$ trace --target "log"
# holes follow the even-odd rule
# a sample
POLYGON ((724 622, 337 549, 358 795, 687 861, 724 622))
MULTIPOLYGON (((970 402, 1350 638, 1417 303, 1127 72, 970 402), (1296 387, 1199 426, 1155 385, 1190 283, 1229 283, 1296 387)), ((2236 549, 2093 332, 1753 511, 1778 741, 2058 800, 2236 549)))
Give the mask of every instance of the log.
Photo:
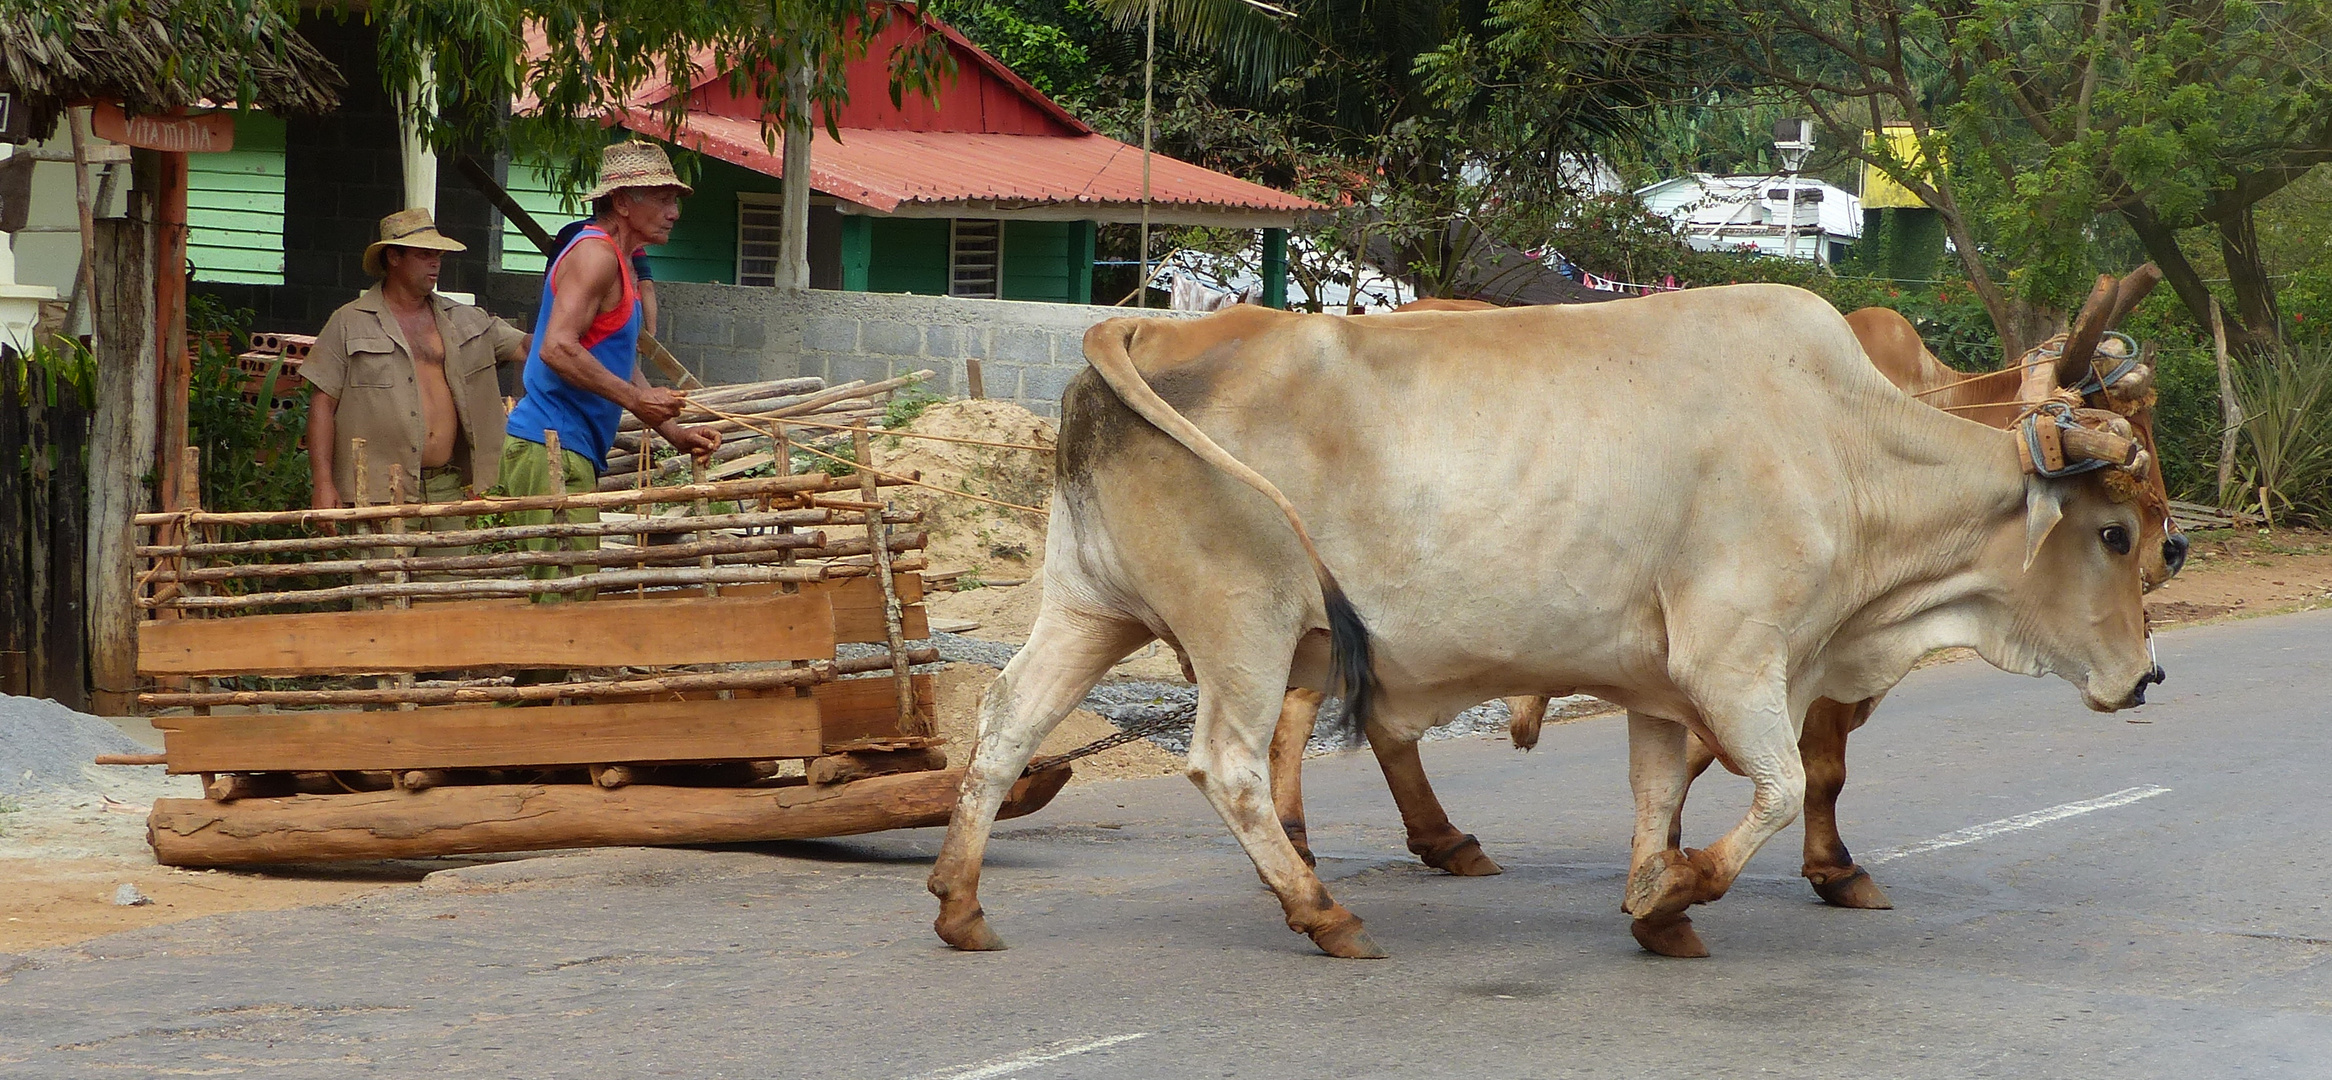
MULTIPOLYGON (((910 374, 870 384, 849 383, 803 397, 790 403, 770 408, 751 414, 751 419, 758 421, 773 421, 788 417, 815 414, 839 403, 871 398, 930 378, 936 373, 928 368, 910 374)), ((627 435, 619 430, 615 446, 636 451, 646 431, 636 431, 627 435)), ((719 411, 743 415, 743 409, 723 408, 719 411)), ((721 424, 743 426, 739 421, 721 420, 721 424)))
MULTIPOLYGON (((690 389, 684 395, 690 407, 680 415, 683 423, 693 417, 709 417, 709 413, 693 407, 700 405, 718 405, 729 411, 738 411, 729 407, 732 403, 763 400, 797 400, 828 389, 820 376, 805 376, 785 379, 723 385, 690 389)), ((619 425, 619 431, 638 431, 644 428, 637 416, 626 412, 619 425)))
MULTIPOLYGON (((715 530, 769 528, 826 523, 835 516, 830 508, 813 508, 709 515, 629 517, 596 522, 486 528, 409 534, 405 539, 411 547, 472 546, 509 540, 566 538, 586 536, 668 535, 715 530)), ((147 558, 209 557, 378 548, 373 533, 266 540, 175 545, 139 545, 135 553, 147 558)), ((903 523, 918 520, 920 512, 902 512, 889 519, 903 523)), ((863 524, 862 519, 844 519, 844 524, 863 524)))
MULTIPOLYGON (((156 570, 144 576, 154 582, 189 582, 352 573, 378 574, 507 569, 534 566, 608 566, 680 564, 717 556, 731 556, 730 565, 760 563, 780 549, 804 547, 828 551, 822 531, 747 537, 721 536, 695 542, 647 546, 610 546, 588 551, 518 551, 459 556, 413 556, 292 563, 241 563, 214 565, 186 571, 156 570)), ((867 554, 864 542, 857 542, 855 551, 836 550, 833 554, 867 554)), ((399 541, 428 534, 399 534, 399 541)), ((847 541, 833 548, 851 547, 847 541)))
POLYGON ((401 772, 395 774, 395 788, 404 792, 416 793, 445 785, 448 779, 448 771, 441 769, 414 769, 401 772))
POLYGON ((937 746, 911 749, 845 752, 820 757, 809 762, 805 772, 810 784, 821 786, 839 784, 880 776, 943 770, 947 764, 946 753, 937 746))
MULTIPOLYGON (((380 521, 396 518, 424 518, 483 515, 532 510, 582 509, 692 502, 700 498, 726 502, 768 496, 848 490, 861 486, 857 475, 834 477, 819 473, 726 481, 700 486, 692 485, 574 494, 470 499, 451 503, 386 505, 319 510, 206 513, 202 512, 137 514, 134 524, 161 528, 185 522, 197 525, 244 526, 269 525, 309 525, 325 522, 380 521)), ((883 486, 898 486, 906 481, 878 477, 883 486)))
MULTIPOLYGON (((752 689, 811 685, 843 675, 890 669, 893 661, 887 654, 847 660, 819 661, 805 667, 674 674, 636 679, 505 686, 419 687, 406 690, 316 690, 153 692, 139 694, 140 703, 149 707, 241 705, 358 705, 412 703, 427 705, 553 700, 557 698, 680 693, 693 690, 752 689)), ((936 648, 909 651, 910 664, 937 663, 939 658, 936 648)))
MULTIPOLYGON (((872 778, 829 787, 713 788, 636 785, 609 792, 584 784, 452 786, 416 793, 393 792, 249 799, 226 804, 180 799, 158 800, 149 819, 149 841, 164 866, 208 867, 354 859, 402 858, 575 847, 725 843, 817 838, 945 824, 954 808, 965 770, 952 769, 872 778)), ((996 817, 1000 820, 1023 816, 1045 806, 1070 777, 1065 767, 1022 778, 1012 787, 996 817)))
POLYGON ((2141 448, 2137 442, 2111 433, 2076 427, 2061 430, 2061 439, 2067 461, 2098 460, 2117 466, 2127 467, 2137 461, 2141 448))
POLYGON ((95 756, 94 763, 100 765, 162 765, 167 763, 166 755, 161 753, 150 753, 132 754, 101 754, 95 756))

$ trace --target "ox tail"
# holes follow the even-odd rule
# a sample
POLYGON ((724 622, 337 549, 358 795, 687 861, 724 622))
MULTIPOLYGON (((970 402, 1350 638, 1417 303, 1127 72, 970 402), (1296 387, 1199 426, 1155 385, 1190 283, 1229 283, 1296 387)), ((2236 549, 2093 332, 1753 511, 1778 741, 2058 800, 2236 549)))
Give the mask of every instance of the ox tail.
POLYGON ((1084 336, 1086 359, 1123 402, 1135 412, 1201 459, 1266 496, 1286 516, 1311 564, 1320 587, 1331 638, 1331 666, 1335 692, 1345 700, 1346 709, 1337 729, 1348 742, 1356 742, 1371 716, 1376 687, 1368 630, 1323 558, 1296 508, 1273 483, 1228 452, 1157 394, 1135 366, 1129 348, 1144 320, 1126 318, 1110 320, 1095 326, 1084 336))

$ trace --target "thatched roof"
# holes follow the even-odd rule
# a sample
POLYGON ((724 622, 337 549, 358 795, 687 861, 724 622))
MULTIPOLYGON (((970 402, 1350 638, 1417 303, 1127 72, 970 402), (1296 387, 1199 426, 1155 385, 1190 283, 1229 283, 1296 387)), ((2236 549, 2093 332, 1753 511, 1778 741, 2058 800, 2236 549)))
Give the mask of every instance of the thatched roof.
POLYGON ((204 15, 218 12, 224 6, 154 0, 116 21, 101 11, 67 16, 16 7, 0 14, 0 92, 14 93, 30 118, 34 137, 47 137, 66 106, 94 99, 118 99, 133 113, 165 112, 203 102, 232 102, 277 114, 325 112, 337 107, 345 79, 334 65, 289 26, 243 23, 232 33, 177 9, 205 8, 204 15))

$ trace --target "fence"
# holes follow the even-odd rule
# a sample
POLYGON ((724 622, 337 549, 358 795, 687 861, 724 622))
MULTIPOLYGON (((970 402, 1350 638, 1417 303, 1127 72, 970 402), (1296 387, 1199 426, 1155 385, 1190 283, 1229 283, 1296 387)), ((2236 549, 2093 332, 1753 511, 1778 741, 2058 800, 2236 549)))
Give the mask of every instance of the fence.
POLYGON ((0 351, 0 693, 52 698, 76 710, 87 707, 88 665, 84 621, 84 561, 88 518, 88 482, 85 459, 93 412, 81 381, 9 350, 0 351))

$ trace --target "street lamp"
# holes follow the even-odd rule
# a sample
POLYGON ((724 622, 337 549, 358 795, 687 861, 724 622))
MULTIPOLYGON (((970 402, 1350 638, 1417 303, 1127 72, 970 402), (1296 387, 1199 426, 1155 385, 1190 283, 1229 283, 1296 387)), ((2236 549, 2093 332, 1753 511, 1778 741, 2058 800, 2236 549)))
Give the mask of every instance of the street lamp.
POLYGON ((1798 207, 1796 177, 1814 146, 1814 132, 1811 120, 1799 116, 1777 120, 1773 130, 1774 144, 1785 173, 1788 214, 1784 227, 1785 255, 1794 258, 1798 207))

